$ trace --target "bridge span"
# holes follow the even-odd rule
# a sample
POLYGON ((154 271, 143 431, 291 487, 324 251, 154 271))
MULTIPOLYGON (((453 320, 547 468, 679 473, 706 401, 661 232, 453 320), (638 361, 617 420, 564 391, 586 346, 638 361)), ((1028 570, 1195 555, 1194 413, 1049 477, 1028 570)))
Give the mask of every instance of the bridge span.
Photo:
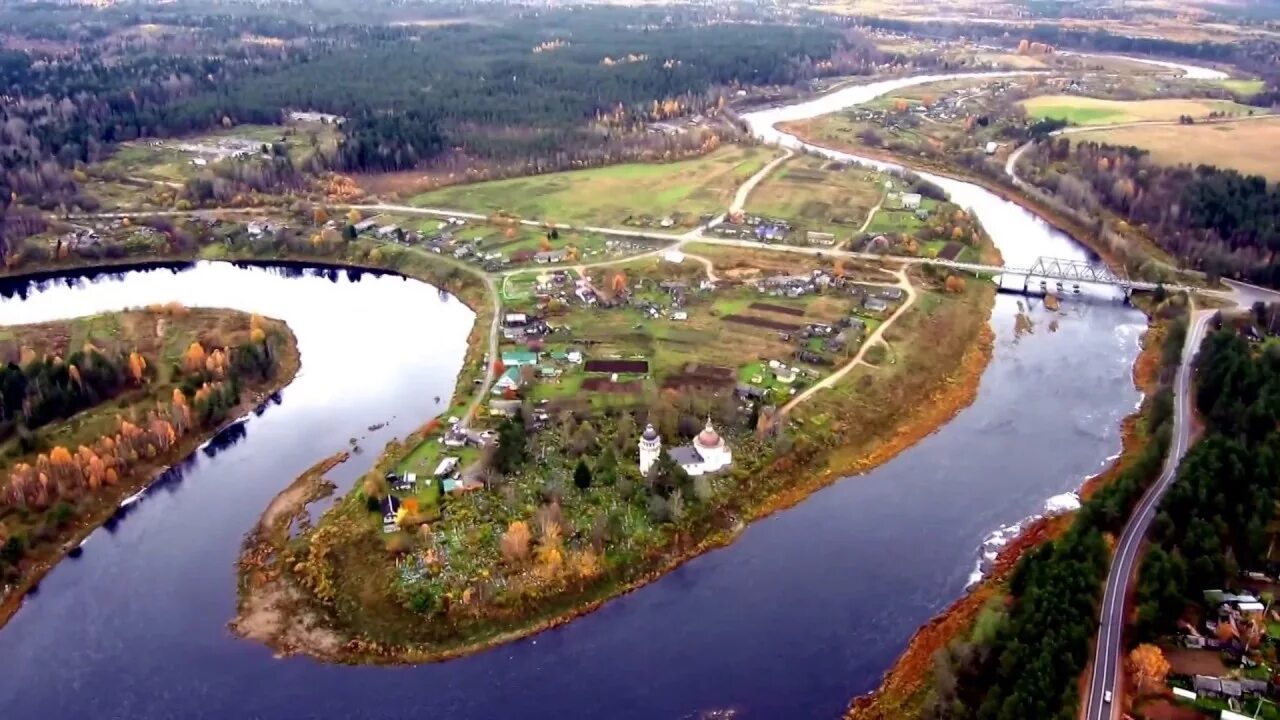
MULTIPOLYGON (((941 259, 920 259, 922 263, 978 274, 1022 277, 1024 281, 1024 290, 1029 291, 1034 280, 1038 278, 1043 286, 1051 280, 1061 283, 1071 283, 1077 287, 1081 283, 1116 286, 1128 293, 1135 291, 1154 291, 1162 284, 1132 279, 1126 275, 1114 272, 1104 264, 1085 261, 1040 256, 1031 266, 1025 268, 977 263, 970 263, 941 259)), ((1163 284, 1164 290, 1172 292, 1202 292, 1202 288, 1172 284, 1163 284)))

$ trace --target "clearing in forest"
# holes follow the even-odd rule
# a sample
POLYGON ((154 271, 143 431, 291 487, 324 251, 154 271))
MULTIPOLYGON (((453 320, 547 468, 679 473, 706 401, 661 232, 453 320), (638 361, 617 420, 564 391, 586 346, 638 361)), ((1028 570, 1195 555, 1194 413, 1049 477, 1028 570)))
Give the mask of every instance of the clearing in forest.
POLYGON ((1214 112, 1221 114, 1242 116, 1265 111, 1230 101, 1209 99, 1181 99, 1177 98, 1125 101, 1067 95, 1045 95, 1024 100, 1022 104, 1031 117, 1059 119, 1078 125, 1098 125, 1145 121, 1173 121, 1182 116, 1189 116, 1195 119, 1204 119, 1214 112))
POLYGON ((448 208, 489 214, 503 212, 525 218, 577 225, 654 227, 663 230, 663 219, 671 219, 669 230, 696 224, 700 215, 719 213, 729 206, 736 188, 772 158, 772 152, 763 148, 728 146, 696 159, 665 163, 634 163, 449 187, 416 196, 411 203, 423 207, 448 208))

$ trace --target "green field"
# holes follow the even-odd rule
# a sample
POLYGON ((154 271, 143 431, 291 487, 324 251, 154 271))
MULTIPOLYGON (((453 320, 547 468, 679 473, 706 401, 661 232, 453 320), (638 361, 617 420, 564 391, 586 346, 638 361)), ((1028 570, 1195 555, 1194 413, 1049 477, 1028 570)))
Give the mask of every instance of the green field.
POLYGON ((1071 95, 1045 95, 1022 101, 1023 106, 1031 117, 1063 120, 1074 125, 1096 125, 1151 121, 1173 121, 1184 115, 1197 119, 1204 119, 1214 112, 1227 115, 1246 115, 1260 111, 1256 108, 1225 100, 1168 98, 1130 101, 1111 100, 1071 95))
POLYGON ((1236 79, 1223 80, 1215 81, 1216 84, 1225 88, 1236 94, 1247 97, 1255 95, 1263 91, 1266 85, 1264 80, 1258 79, 1252 79, 1248 80, 1236 79))
POLYGON ((912 233, 922 227, 924 223, 915 215, 914 211, 882 208, 872 220, 867 229, 867 233, 872 235, 893 233, 906 234, 912 233))
POLYGON ((450 187, 415 196, 410 203, 418 206, 456 209, 490 214, 504 212, 526 218, 578 225, 620 226, 630 217, 646 215, 658 219, 677 214, 683 215, 686 225, 704 214, 721 212, 727 208, 738 185, 765 165, 772 158, 769 149, 730 146, 696 159, 660 164, 629 164, 450 187))
POLYGON ((870 210, 880 201, 883 191, 884 175, 854 165, 841 170, 831 169, 831 163, 821 158, 801 157, 789 162, 762 182, 750 196, 746 206, 747 212, 792 221, 802 239, 805 231, 826 232, 846 237, 860 228, 870 210))

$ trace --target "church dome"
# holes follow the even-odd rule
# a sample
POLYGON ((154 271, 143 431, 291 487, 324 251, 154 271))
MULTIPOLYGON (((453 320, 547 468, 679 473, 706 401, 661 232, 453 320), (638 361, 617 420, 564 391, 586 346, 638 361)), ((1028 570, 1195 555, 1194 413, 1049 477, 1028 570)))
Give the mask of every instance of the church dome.
POLYGON ((652 424, 648 424, 642 435, 642 439, 649 442, 656 441, 659 437, 656 430, 652 424))
POLYGON ((723 443, 722 439, 712 426, 709 419, 706 426, 698 435, 695 441, 697 446, 708 449, 715 449, 720 447, 723 443))

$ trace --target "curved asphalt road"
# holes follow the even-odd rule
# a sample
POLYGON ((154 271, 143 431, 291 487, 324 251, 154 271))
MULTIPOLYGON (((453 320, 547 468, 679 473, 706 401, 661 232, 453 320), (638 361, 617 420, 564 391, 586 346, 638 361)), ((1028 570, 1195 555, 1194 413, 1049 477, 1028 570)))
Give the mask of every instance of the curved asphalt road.
POLYGON ((1085 714, 1086 720, 1110 720, 1117 715, 1115 703, 1104 700, 1108 692, 1118 699, 1124 677, 1122 661, 1123 638, 1126 616, 1126 599, 1137 562, 1138 551, 1155 514, 1160 500, 1174 480, 1179 462, 1191 445, 1191 403, 1190 392, 1193 358, 1204 336, 1205 330, 1214 313, 1206 310, 1193 313, 1175 385, 1175 426, 1170 450, 1160 477, 1145 493, 1120 537, 1107 579, 1100 615, 1100 622, 1085 714))

